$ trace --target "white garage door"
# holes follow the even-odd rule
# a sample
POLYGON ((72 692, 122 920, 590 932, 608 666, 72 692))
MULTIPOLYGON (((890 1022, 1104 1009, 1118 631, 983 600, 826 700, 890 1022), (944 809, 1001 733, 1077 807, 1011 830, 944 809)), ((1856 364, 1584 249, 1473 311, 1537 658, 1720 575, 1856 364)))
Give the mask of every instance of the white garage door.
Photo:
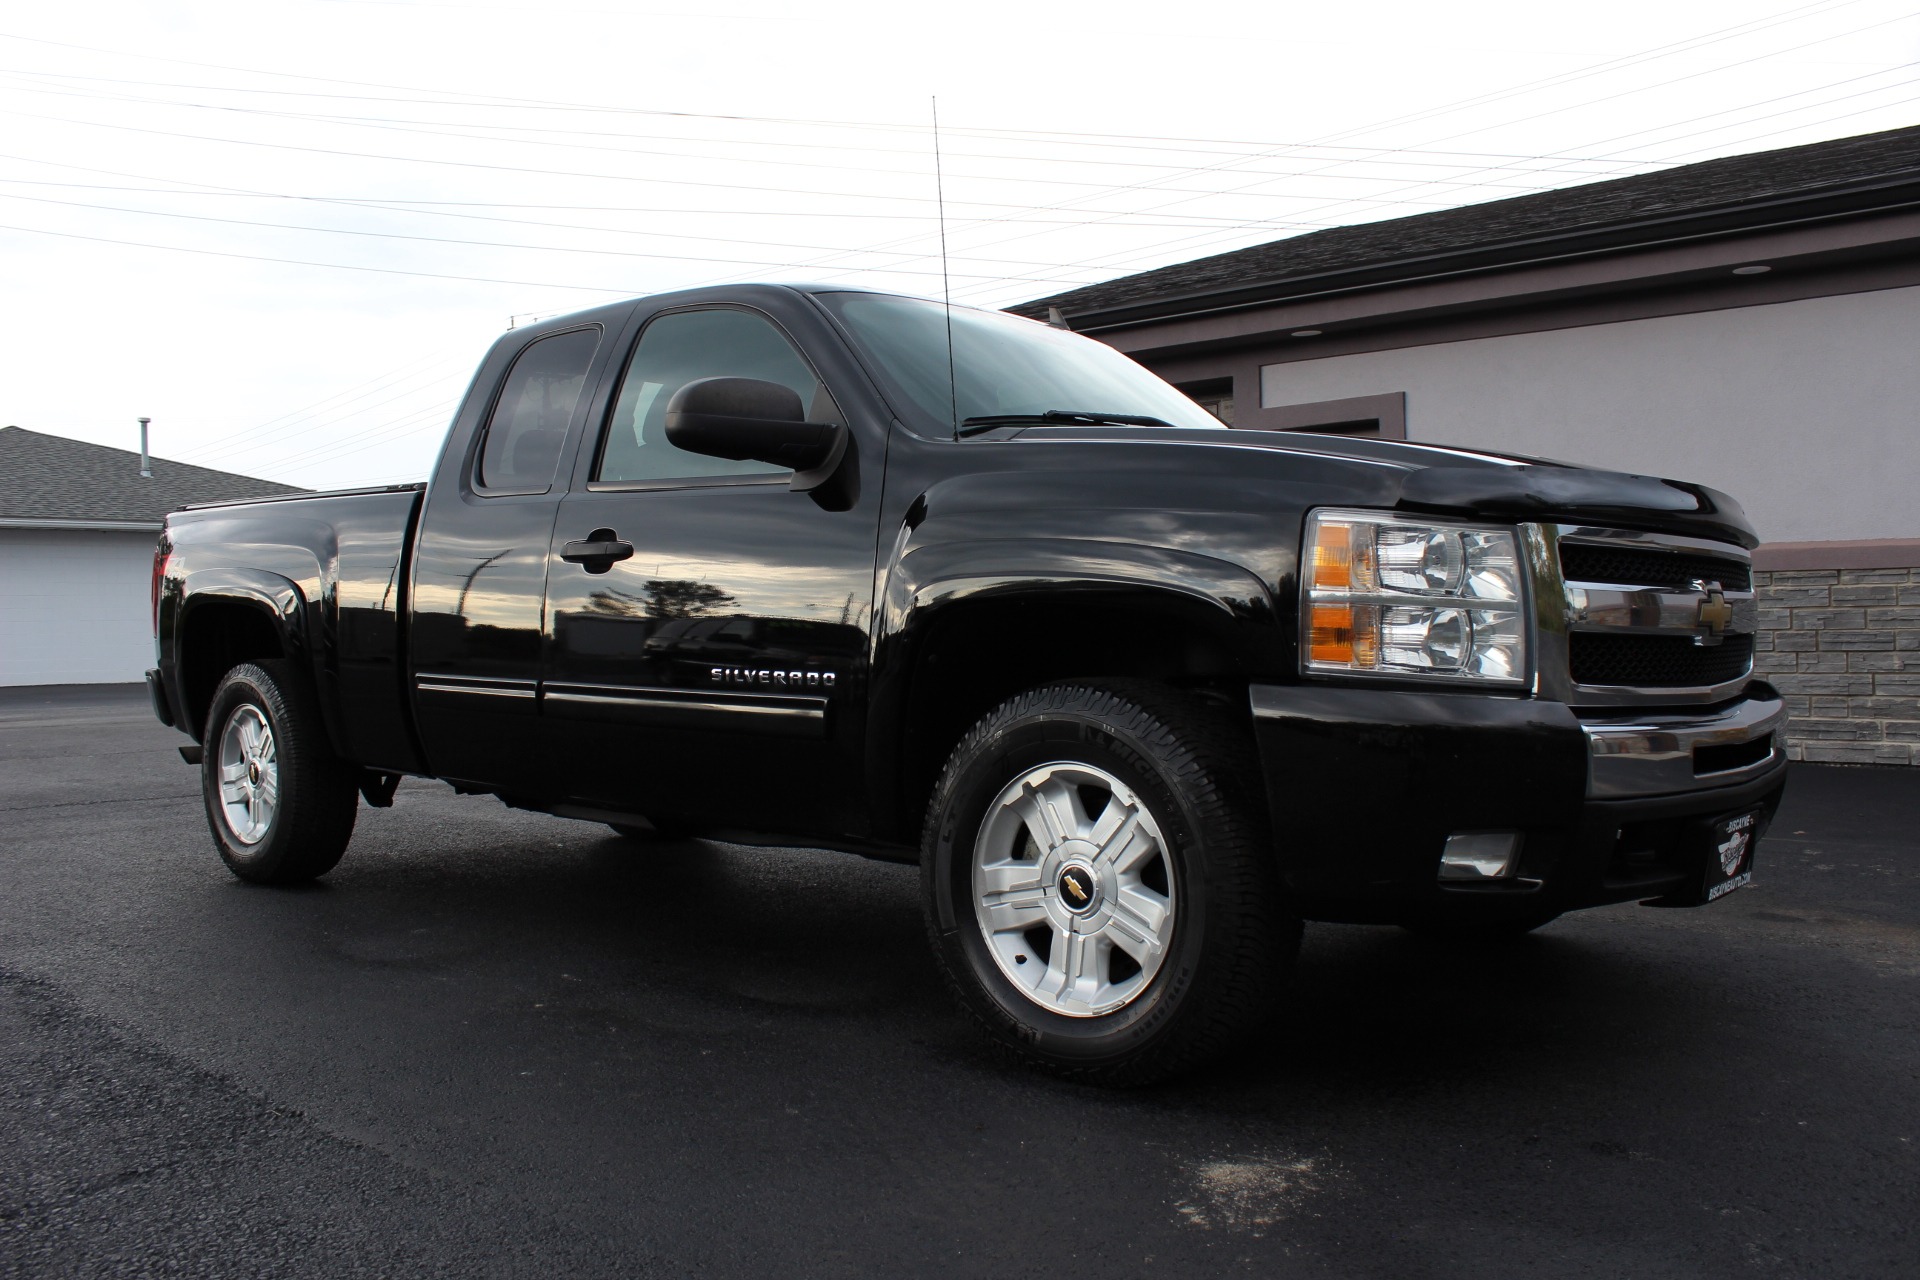
POLYGON ((0 685, 22 685, 140 681, 153 662, 150 591, 154 533, 0 529, 0 685))

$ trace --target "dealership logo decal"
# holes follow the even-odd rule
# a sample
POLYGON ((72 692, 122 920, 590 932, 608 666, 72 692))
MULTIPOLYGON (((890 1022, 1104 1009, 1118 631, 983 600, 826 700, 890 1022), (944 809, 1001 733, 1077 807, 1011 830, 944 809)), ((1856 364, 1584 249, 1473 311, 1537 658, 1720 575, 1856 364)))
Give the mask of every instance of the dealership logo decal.
POLYGON ((1723 874, 1729 876, 1736 873, 1744 861, 1751 839, 1751 827, 1753 820, 1750 815, 1737 820, 1733 825, 1727 841, 1717 846, 1723 874))

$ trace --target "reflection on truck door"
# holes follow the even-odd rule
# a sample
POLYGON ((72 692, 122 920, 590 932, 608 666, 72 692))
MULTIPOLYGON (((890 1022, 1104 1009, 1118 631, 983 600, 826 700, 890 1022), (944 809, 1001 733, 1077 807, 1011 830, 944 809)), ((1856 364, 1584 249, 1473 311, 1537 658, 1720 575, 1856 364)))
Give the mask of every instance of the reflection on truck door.
POLYGON ((656 315, 642 331, 601 431, 590 482, 561 501, 548 574, 550 642, 544 677, 544 725, 558 784, 575 800, 664 818, 679 813, 720 814, 740 828, 820 829, 840 823, 855 801, 877 506, 874 497, 837 513, 788 488, 789 472, 766 463, 727 461, 680 451, 665 439, 664 416, 674 392, 695 379, 719 376, 755 377, 792 387, 817 421, 839 414, 832 398, 795 346, 769 318, 746 309, 710 307, 656 315), (583 564, 562 559, 566 543, 610 535, 633 548, 627 559, 583 564))

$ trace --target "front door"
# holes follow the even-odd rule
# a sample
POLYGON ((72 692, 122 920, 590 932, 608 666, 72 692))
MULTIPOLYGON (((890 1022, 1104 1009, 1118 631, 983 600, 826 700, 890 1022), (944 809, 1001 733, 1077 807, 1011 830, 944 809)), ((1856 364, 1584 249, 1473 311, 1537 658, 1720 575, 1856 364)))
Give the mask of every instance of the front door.
POLYGON ((677 450, 663 435, 665 408, 678 388, 699 378, 734 375, 776 382, 796 390, 813 421, 841 421, 837 401, 785 328, 765 312, 709 305, 656 314, 641 330, 602 425, 590 468, 560 505, 548 570, 549 638, 543 687, 544 726, 557 784, 572 801, 668 821, 687 815, 711 826, 828 834, 847 830, 858 797, 878 494, 869 491, 844 511, 788 488, 790 472, 767 464, 716 459, 677 450))

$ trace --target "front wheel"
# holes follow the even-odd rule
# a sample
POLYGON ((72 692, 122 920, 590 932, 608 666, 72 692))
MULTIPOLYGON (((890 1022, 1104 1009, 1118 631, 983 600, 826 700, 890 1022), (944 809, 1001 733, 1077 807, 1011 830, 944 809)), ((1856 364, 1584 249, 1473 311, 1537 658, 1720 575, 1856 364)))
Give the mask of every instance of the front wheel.
POLYGON ((357 816, 358 790, 354 770, 334 756, 313 692, 290 662, 271 660, 239 665, 227 673, 214 693, 203 740, 202 783, 209 825, 222 860, 237 877, 256 883, 285 884, 312 880, 334 868, 345 851, 357 816))
POLYGON ((1284 910, 1262 808, 1235 766, 1253 749, 1241 726, 1174 691, 1142 682, 1043 687, 1009 700, 973 728, 955 749, 934 792, 923 849, 927 917, 936 954, 958 999, 996 1042, 1023 1061, 1090 1082, 1127 1085, 1163 1078, 1221 1054, 1266 1019, 1300 942, 1301 923, 1284 910))

